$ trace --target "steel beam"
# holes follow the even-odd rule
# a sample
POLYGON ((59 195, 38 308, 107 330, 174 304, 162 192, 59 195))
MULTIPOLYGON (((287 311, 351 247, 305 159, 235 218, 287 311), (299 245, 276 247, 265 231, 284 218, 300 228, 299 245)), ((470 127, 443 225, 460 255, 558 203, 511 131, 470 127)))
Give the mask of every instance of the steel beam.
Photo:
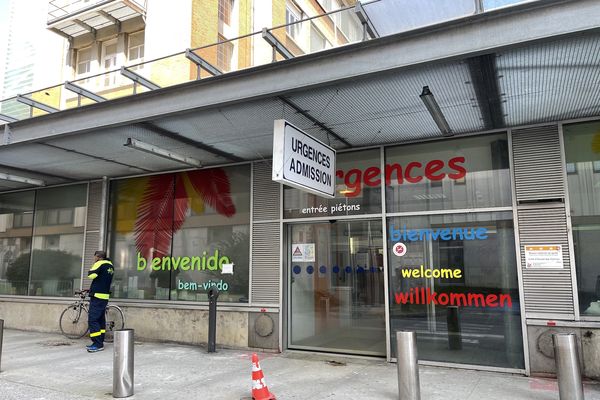
POLYGON ((443 23, 433 26, 331 49, 274 64, 269 64, 230 73, 217 80, 200 80, 161 89, 160 97, 151 92, 137 95, 134 101, 127 97, 87 106, 85 112, 75 109, 65 110, 58 114, 48 115, 12 123, 13 143, 24 142, 112 126, 156 119, 162 115, 238 103, 255 99, 269 98, 309 88, 358 80, 360 77, 400 71, 404 68, 445 60, 463 59, 496 49, 508 49, 530 43, 556 41, 559 37, 573 36, 588 32, 597 32, 600 19, 600 2, 593 0, 566 1, 562 0, 550 0, 538 2, 529 2, 443 23), (513 29, 518 25, 523 29, 513 29))
POLYGON ((73 19, 73 21, 74 23, 93 35, 95 36, 96 34, 96 29, 95 29, 89 25, 82 21, 78 19, 73 19))
POLYGON ((38 109, 45 111, 49 113, 53 113, 59 111, 61 111, 60 110, 53 107, 40 102, 21 95, 17 95, 16 100, 19 102, 38 109))
POLYGON ((9 123, 13 122, 18 121, 18 119, 11 117, 5 114, 0 113, 0 120, 1 120, 5 121, 9 123))
POLYGON ((119 33, 120 31, 121 24, 120 20, 119 20, 103 10, 97 10, 98 15, 99 14, 106 19, 110 21, 115 25, 117 26, 119 33))
POLYGON ((85 97, 95 101, 98 102, 106 101, 107 100, 103 97, 98 95, 84 88, 72 83, 72 82, 67 81, 63 84, 66 89, 85 97))
MULTIPOLYGON (((379 38, 379 34, 376 29, 369 17, 366 11, 362 5, 360 1, 357 1, 355 7, 355 12, 358 18, 363 26, 363 31, 369 34, 370 38, 379 38)), ((367 40, 364 34, 363 36, 363 40, 367 40)))
POLYGON ((123 66, 120 68, 120 73, 127 78, 151 90, 161 89, 160 87, 149 80, 123 66))
POLYGON ((286 59, 294 58, 294 56, 267 28, 262 28, 262 37, 267 43, 273 47, 273 49, 286 59))
MULTIPOLYGON (((222 73, 220 70, 198 55, 190 49, 186 49, 185 53, 185 57, 196 64, 200 68, 204 69, 210 73, 214 76, 221 75, 222 73)), ((198 72, 198 79, 200 79, 200 75, 198 72)))

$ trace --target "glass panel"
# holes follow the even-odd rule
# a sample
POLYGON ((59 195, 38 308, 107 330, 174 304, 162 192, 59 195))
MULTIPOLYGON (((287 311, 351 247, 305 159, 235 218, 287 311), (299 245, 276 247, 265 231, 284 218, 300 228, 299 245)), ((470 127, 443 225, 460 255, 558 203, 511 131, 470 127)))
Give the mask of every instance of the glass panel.
POLYGON ((302 218, 380 213, 381 209, 380 149, 375 149, 358 152, 337 154, 336 169, 336 196, 333 200, 318 196, 284 185, 284 218, 302 218))
POLYGON ((27 295, 27 285, 29 277, 33 222, 34 199, 35 195, 34 191, 16 193, 0 195, 0 294, 21 295, 27 295))
POLYGON ((77 185, 37 190, 33 235, 33 251, 31 265, 31 277, 29 289, 29 294, 40 296, 72 296, 74 290, 80 289, 85 221, 86 217, 87 185, 77 185))
POLYGON ((187 209, 175 221, 174 227, 182 226, 173 236, 173 253, 174 259, 180 258, 181 262, 189 258, 192 266, 197 259, 196 271, 187 266, 177 271, 171 271, 171 299, 176 300, 193 300, 208 301, 207 290, 215 283, 220 292, 219 302, 248 302, 250 238, 250 169, 246 166, 193 171, 179 174, 176 184, 176 209, 187 209), (232 273, 227 273, 224 264, 233 264, 232 273))
POLYGON ((289 343, 289 348, 305 348, 347 353, 385 355, 385 326, 382 221, 339 221, 331 223, 323 223, 290 225, 288 231, 288 275, 291 313, 289 343))
POLYGON ((505 134, 497 134, 428 143, 387 148, 385 153, 386 157, 385 176, 387 212, 397 212, 511 206, 511 193, 507 139, 505 134))
POLYGON ((227 168, 218 168, 115 181, 111 186, 111 252, 116 262, 114 282, 114 296, 126 298, 188 300, 207 301, 206 293, 210 285, 216 285, 221 292, 219 301, 248 302, 249 256, 250 187, 250 166, 238 166, 227 168), (226 264, 233 264, 231 274, 226 264))
POLYGON ((390 290, 390 311, 393 355, 395 351, 394 331, 399 330, 412 330, 417 332, 419 359, 435 361, 514 368, 524 368, 520 310, 512 212, 507 212, 482 213, 389 218, 388 255, 390 290))
POLYGON ((567 177, 573 234, 578 287, 579 303, 581 313, 587 315, 600 315, 600 270, 598 266, 598 252, 597 248, 600 241, 600 171, 597 167, 600 162, 600 122, 593 122, 564 126, 564 137, 567 168, 567 177))

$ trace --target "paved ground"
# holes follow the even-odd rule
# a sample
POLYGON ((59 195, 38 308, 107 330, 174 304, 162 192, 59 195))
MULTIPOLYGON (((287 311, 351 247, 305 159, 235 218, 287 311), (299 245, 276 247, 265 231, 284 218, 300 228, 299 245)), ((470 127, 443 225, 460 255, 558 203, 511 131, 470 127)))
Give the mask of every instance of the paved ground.
MULTIPOLYGON (((87 340, 68 340, 59 335, 5 330, 0 379, 0 400, 24 399, 67 400, 112 398, 112 344, 101 353, 89 354, 84 350, 87 340)), ((251 399, 251 352, 219 349, 217 353, 207 354, 204 348, 160 343, 135 343, 135 395, 130 399, 186 399, 251 399)), ((260 361, 269 389, 280 399, 398 399, 396 365, 377 360, 356 358, 345 358, 302 353, 271 354, 259 353, 260 361)), ((420 367, 422 400, 479 400, 543 400, 558 399, 556 380, 529 378, 515 375, 433 367, 420 367)), ((600 382, 586 382, 585 389, 585 400, 600 400, 600 382)))

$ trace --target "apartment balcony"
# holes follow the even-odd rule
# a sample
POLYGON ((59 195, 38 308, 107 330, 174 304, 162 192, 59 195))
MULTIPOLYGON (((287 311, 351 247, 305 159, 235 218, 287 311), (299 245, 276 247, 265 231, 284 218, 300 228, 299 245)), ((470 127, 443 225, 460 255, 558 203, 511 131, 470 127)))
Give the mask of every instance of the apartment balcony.
POLYGON ((137 17, 145 15, 146 9, 146 0, 50 0, 48 13, 47 28, 63 36, 71 38, 77 37, 89 33, 93 33, 98 30, 113 25, 117 25, 124 21, 137 17))

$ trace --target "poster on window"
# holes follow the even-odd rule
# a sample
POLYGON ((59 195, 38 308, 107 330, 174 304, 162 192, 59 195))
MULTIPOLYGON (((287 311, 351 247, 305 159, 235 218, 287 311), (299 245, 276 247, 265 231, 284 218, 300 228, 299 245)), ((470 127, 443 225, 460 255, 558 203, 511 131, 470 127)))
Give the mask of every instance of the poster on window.
POLYGON ((315 262, 315 243, 297 243, 292 245, 292 262, 315 262))
POLYGON ((564 268, 562 250, 562 245, 525 245, 525 256, 526 268, 564 268))

